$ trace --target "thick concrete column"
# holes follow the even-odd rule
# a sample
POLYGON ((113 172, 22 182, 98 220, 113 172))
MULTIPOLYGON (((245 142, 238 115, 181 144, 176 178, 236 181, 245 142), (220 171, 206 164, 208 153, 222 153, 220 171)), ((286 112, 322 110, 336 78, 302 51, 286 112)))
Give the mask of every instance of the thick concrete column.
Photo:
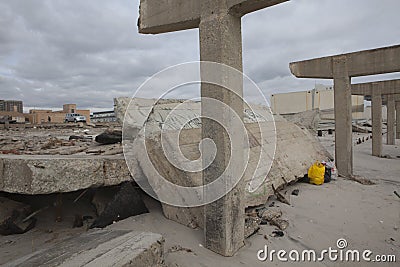
POLYGON ((335 127, 335 159, 339 175, 346 177, 351 177, 353 170, 352 143, 352 113, 351 90, 351 79, 348 73, 348 68, 345 55, 341 57, 337 57, 333 59, 334 92, 335 127))
POLYGON ((400 139, 400 101, 396 101, 398 102, 395 102, 396 115, 396 139, 400 139))
POLYGON ((374 156, 381 157, 382 155, 382 98, 380 93, 376 91, 373 91, 372 94, 372 155, 374 156))
MULTIPOLYGON (((235 139, 243 141, 244 133, 238 129, 238 125, 234 125, 228 119, 227 110, 209 103, 205 98, 211 98, 221 101, 233 109, 243 121, 243 102, 242 97, 243 91, 241 74, 234 88, 228 88, 235 90, 238 95, 215 84, 202 83, 201 87, 202 105, 202 139, 209 138, 213 140, 217 148, 217 153, 213 163, 203 171, 203 183, 207 184, 215 180, 223 174, 231 158, 231 141, 224 128, 215 121, 203 117, 218 118, 226 123, 230 129, 235 129, 235 139)), ((202 16, 200 24, 200 55, 201 61, 210 61, 225 64, 242 72, 242 53, 241 18, 227 14, 226 1, 203 0, 202 5, 202 16)), ((243 178, 229 193, 220 199, 204 207, 205 219, 204 227, 206 247, 211 250, 225 256, 231 256, 244 245, 245 186, 243 178)), ((232 151, 236 156, 235 168, 239 169, 244 163, 243 149, 239 151, 232 151)), ((216 75, 201 69, 202 80, 207 80, 206 75, 216 75)), ((219 76, 223 84, 231 77, 226 77, 224 72, 219 76)), ((213 153, 205 151, 203 146, 202 155, 203 159, 213 153)), ((224 174, 229 180, 239 173, 228 173, 224 174)))
POLYGON ((390 145, 395 145, 395 139, 396 135, 395 130, 395 99, 394 95, 387 95, 387 144, 390 145))

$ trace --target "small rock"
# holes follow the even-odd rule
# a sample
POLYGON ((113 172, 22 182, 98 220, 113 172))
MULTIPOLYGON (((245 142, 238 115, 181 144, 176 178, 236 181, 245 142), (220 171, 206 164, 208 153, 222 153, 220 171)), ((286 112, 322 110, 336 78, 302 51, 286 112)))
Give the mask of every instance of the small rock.
POLYGON ((284 236, 284 232, 280 230, 276 230, 272 232, 271 236, 274 237, 283 237, 284 236))
POLYGON ((0 197, 0 235, 5 235, 3 236, 18 234, 22 234, 30 230, 35 226, 36 222, 36 218, 31 218, 25 221, 26 222, 22 221, 31 213, 31 206, 18 202, 2 197, 0 197))
MULTIPOLYGON (((93 223, 89 228, 103 228, 117 221, 125 219, 131 216, 139 215, 144 213, 148 213, 148 210, 145 205, 140 195, 140 192, 133 187, 131 183, 124 183, 119 189, 116 194, 104 194, 104 190, 108 190, 106 188, 102 188, 102 190, 95 192, 100 196, 94 205, 97 207, 97 212, 99 216, 93 223)), ((93 202, 96 198, 95 195, 93 202)))
POLYGON ((298 196, 299 192, 299 189, 294 189, 296 190, 293 190, 291 194, 297 196, 298 196))
POLYGON ((109 130, 105 132, 97 136, 96 135, 95 141, 102 144, 112 144, 121 143, 122 141, 122 131, 109 131, 109 130))
POLYGON ((245 220, 245 229, 244 233, 246 239, 247 238, 251 236, 257 232, 260 229, 259 224, 261 223, 261 219, 256 217, 247 217, 245 220))
POLYGON ((289 224, 289 222, 288 221, 283 219, 275 218, 270 221, 270 224, 276 226, 281 230, 283 231, 284 230, 288 228, 289 224))
POLYGON ((280 218, 282 215, 282 211, 278 210, 265 210, 262 215, 261 217, 263 220, 270 221, 273 219, 280 218))

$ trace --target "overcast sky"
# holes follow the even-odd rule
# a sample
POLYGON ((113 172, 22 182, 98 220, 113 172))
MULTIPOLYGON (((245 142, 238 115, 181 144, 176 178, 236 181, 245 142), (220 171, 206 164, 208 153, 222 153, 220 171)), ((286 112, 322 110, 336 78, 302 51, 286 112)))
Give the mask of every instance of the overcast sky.
MULTIPOLYGON (((137 29, 139 0, 0 0, 0 99, 21 99, 26 107, 59 107, 64 103, 77 103, 80 108, 112 108, 114 97, 132 95, 141 83, 157 72, 172 65, 199 59, 198 30, 193 30, 157 35, 139 35, 137 29)), ((273 93, 312 89, 315 83, 333 84, 331 80, 320 81, 309 79, 297 79, 291 75, 288 66, 289 62, 323 56, 400 44, 400 0, 293 0, 282 4, 247 15, 243 19, 243 44, 244 72, 259 85, 264 94, 268 96, 273 93)), ((380 77, 356 79, 354 81, 400 78, 399 73, 380 77)))

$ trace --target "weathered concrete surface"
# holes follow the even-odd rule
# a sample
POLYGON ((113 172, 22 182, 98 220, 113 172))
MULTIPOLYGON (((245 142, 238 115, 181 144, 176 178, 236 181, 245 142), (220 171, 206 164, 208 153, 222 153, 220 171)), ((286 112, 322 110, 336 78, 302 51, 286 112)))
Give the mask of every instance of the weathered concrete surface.
MULTIPOLYGON (((276 131, 272 120, 272 116, 266 108, 258 105, 252 107, 252 112, 246 109, 244 119, 249 136, 250 148, 250 157, 244 177, 245 183, 249 185, 250 180, 259 181, 263 185, 255 192, 251 193, 247 190, 245 206, 256 206, 264 203, 272 193, 271 185, 280 186, 306 174, 309 167, 316 160, 327 160, 330 156, 309 131, 290 122, 279 116, 275 116, 276 131), (266 155, 266 162, 262 162, 257 166, 260 154, 260 143, 264 143, 263 151, 266 155), (268 162, 273 159, 271 170, 268 162)), ((137 99, 133 99, 133 103, 126 114, 128 121, 135 118, 131 123, 138 127, 147 120, 146 131, 150 133, 147 142, 147 152, 153 165, 159 173, 169 181, 182 186, 198 186, 203 185, 201 173, 186 173, 173 166, 165 156, 160 140, 161 124, 168 129, 164 136, 167 143, 173 145, 173 137, 179 129, 181 125, 185 125, 184 129, 180 131, 179 140, 179 148, 188 159, 195 160, 201 156, 198 145, 201 138, 201 122, 197 119, 192 120, 190 124, 183 123, 193 118, 198 118, 200 114, 200 103, 185 102, 184 109, 180 107, 178 113, 175 113, 168 123, 164 120, 169 114, 182 101, 176 100, 165 101, 155 107, 147 119, 145 111, 149 111, 152 109, 143 105, 141 109, 137 108, 137 99)), ((178 208, 163 204, 164 215, 171 219, 191 227, 204 227, 203 222, 204 217, 203 208, 178 208)), ((149 180, 154 176, 152 170, 146 163, 144 158, 138 157, 138 167, 149 180)), ((119 104, 117 108, 123 115, 128 108, 129 97, 114 100, 119 104)), ((169 193, 176 196, 176 191, 169 193)))
POLYGON ((9 155, 0 155, 0 191, 12 193, 29 194, 46 194, 58 192, 70 192, 91 187, 96 187, 116 185, 131 180, 131 176, 124 159, 122 155, 114 156, 48 156, 9 155))
POLYGON ((49 249, 40 250, 9 263, 5 266, 82 266, 91 266, 95 267, 102 266, 132 266, 136 267, 159 266, 163 266, 164 260, 164 240, 161 235, 152 233, 123 231, 97 230, 70 239, 60 243, 49 249))
MULTIPOLYGON (((395 99, 393 94, 387 96, 387 144, 390 145, 395 145, 395 139, 396 135, 395 128, 395 124, 396 120, 395 119, 396 115, 395 108, 395 99)), ((400 90, 400 86, 398 89, 400 90)))
MULTIPOLYGON (((201 1, 194 0, 155 0, 141 0, 140 5, 140 16, 138 24, 140 33, 150 34, 154 34, 177 31, 190 29, 199 27, 201 16, 202 16, 201 1)), ((251 12, 287 1, 289 0, 228 0, 226 3, 227 12, 239 17, 251 12)))
POLYGON ((296 77, 303 78, 321 78, 332 79, 334 78, 333 71, 333 59, 339 56, 343 56, 347 58, 349 74, 350 77, 354 77, 387 73, 396 72, 400 72, 400 64, 398 60, 400 57, 400 45, 396 45, 394 46, 386 47, 356 52, 340 55, 331 56, 308 60, 298 62, 290 63, 290 70, 296 77))
MULTIPOLYGON (((306 174, 309 167, 317 160, 327 160, 330 156, 311 133, 307 130, 287 121, 279 116, 276 116, 277 140, 277 145, 275 155, 272 149, 265 148, 266 152, 269 153, 268 157, 275 157, 270 171, 266 170, 262 171, 255 178, 253 172, 256 167, 260 147, 259 144, 259 127, 255 124, 246 124, 247 129, 254 138, 250 150, 250 161, 244 177, 247 186, 251 179, 259 180, 264 178, 268 174, 267 178, 260 188, 252 193, 246 191, 245 206, 256 206, 265 203, 270 196, 273 195, 272 184, 277 188, 287 183, 292 182, 306 174)), ((155 150, 150 151, 152 162, 160 173, 170 181, 183 186, 198 186, 202 185, 201 173, 181 173, 168 162, 163 155, 160 143, 157 139, 151 142, 151 147, 155 150)), ((163 204, 163 211, 165 216, 170 219, 190 227, 204 227, 204 211, 203 207, 191 208, 179 208, 163 204)), ((199 129, 188 129, 181 132, 181 136, 186 136, 182 145, 182 152, 189 158, 195 158, 199 157, 198 144, 201 138, 199 129)), ((144 175, 151 175, 147 169, 143 169, 144 175)), ((267 136, 265 141, 271 141, 272 136, 267 136)))
POLYGON ((372 98, 372 131, 372 155, 374 156, 381 157, 382 155, 382 98, 381 94, 377 91, 373 91, 372 98))
POLYGON ((396 101, 395 103, 396 115, 396 139, 400 139, 400 101, 396 101))
POLYGON ((379 90, 382 95, 399 94, 400 92, 400 79, 396 79, 394 80, 389 80, 373 82, 354 84, 351 85, 352 95, 354 95, 371 96, 373 91, 378 90, 379 90))
POLYGON ((333 61, 334 89, 335 90, 334 97, 335 127, 335 154, 336 158, 335 160, 339 175, 346 177, 351 177, 353 170, 353 157, 352 134, 352 113, 351 90, 351 80, 349 73, 347 58, 343 56, 332 59, 333 61))
MULTIPOLYGON (((217 150, 214 161, 210 167, 205 169, 202 174, 204 184, 211 183, 221 176, 225 176, 230 181, 241 171, 245 163, 243 147, 231 145, 244 140, 245 133, 242 127, 244 104, 243 99, 243 77, 233 77, 228 73, 221 73, 220 82, 221 86, 216 84, 202 83, 201 88, 201 95, 203 99, 201 103, 202 109, 202 139, 208 138, 214 141, 217 150), (229 119, 231 111, 206 100, 204 97, 218 100, 232 108, 240 117, 240 121, 229 119), (230 137, 216 120, 220 121, 235 134, 230 137), (232 167, 226 173, 230 162, 232 167), (226 86, 229 90, 222 87, 226 86)), ((229 14, 228 1, 202 0, 201 5, 201 19, 199 27, 200 45, 200 60, 221 63, 232 67, 242 72, 242 48, 241 17, 229 14)), ((245 207, 245 179, 240 179, 233 189, 221 198, 204 206, 204 223, 205 243, 207 248, 226 256, 231 256, 244 245, 245 207)), ((215 75, 207 70, 201 69, 201 80, 210 80, 207 75, 215 75)), ((203 160, 213 154, 204 147, 202 152, 203 160)))
MULTIPOLYGON (((285 0, 205 0, 201 1, 193 0, 172 0, 167 1, 141 0, 140 14, 138 26, 141 33, 162 33, 199 27, 200 38, 200 55, 201 61, 209 61, 224 64, 242 72, 242 51, 241 18, 245 14, 287 1, 285 0)), ((232 256, 238 249, 244 245, 244 207, 243 203, 244 195, 244 182, 240 180, 229 193, 222 198, 210 204, 205 207, 205 227, 206 247, 225 256, 232 256)), ((235 131, 235 136, 229 136, 243 141, 244 131, 239 125, 235 125, 224 108, 209 104, 206 98, 218 100, 225 104, 239 114, 241 120, 243 115, 243 78, 227 84, 226 80, 232 82, 232 77, 220 74, 221 83, 219 87, 214 83, 201 83, 202 109, 203 118, 208 118, 209 113, 222 119, 222 124, 235 131), (224 91, 224 87, 230 89, 224 91), (228 86, 232 84, 236 86, 228 86)), ((216 122, 210 119, 204 119, 202 128, 203 138, 210 138, 215 144, 217 148, 217 154, 212 166, 203 172, 203 178, 206 183, 211 182, 222 174, 232 178, 235 171, 240 169, 244 162, 242 152, 234 151, 236 155, 232 170, 227 168, 229 160, 230 146, 228 139, 225 133, 216 122), (229 170, 233 173, 227 173, 222 170, 229 170)), ((207 75, 216 75, 201 68, 202 81, 206 81, 207 75)), ((210 151, 203 151, 202 156, 205 163, 210 156, 210 151)), ((230 157, 231 162, 234 157, 230 157)))
POLYGON ((349 177, 353 175, 353 161, 351 137, 351 77, 388 73, 400 71, 400 62, 398 59, 400 56, 400 45, 393 46, 345 54, 326 57, 290 63, 290 70, 296 77, 303 78, 319 78, 334 79, 335 87, 335 118, 336 122, 335 131, 335 154, 338 172, 342 176, 349 177))

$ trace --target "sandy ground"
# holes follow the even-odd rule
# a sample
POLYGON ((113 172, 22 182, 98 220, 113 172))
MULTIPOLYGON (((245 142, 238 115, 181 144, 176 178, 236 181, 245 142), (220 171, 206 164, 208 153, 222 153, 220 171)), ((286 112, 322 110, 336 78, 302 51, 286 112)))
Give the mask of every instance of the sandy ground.
MULTIPOLYGON (((247 239, 244 247, 234 257, 226 258, 205 249, 202 230, 194 230, 165 219, 162 214, 160 204, 148 198, 146 203, 151 213, 125 219, 108 227, 112 229, 124 229, 155 232, 163 235, 166 240, 165 248, 167 266, 283 266, 289 265, 308 266, 399 266, 400 258, 400 199, 393 192, 400 192, 400 139, 396 146, 384 146, 384 155, 388 155, 391 159, 371 157, 371 139, 361 144, 354 146, 354 162, 355 174, 361 175, 374 181, 375 185, 364 185, 340 178, 322 186, 298 183, 285 189, 291 202, 291 206, 274 201, 276 205, 271 209, 280 209, 283 213, 282 217, 289 220, 290 225, 283 237, 272 237, 273 226, 262 226, 258 233, 247 239), (345 238, 348 244, 346 249, 371 250, 373 253, 372 258, 379 254, 396 256, 398 263, 332 262, 327 256, 323 262, 304 263, 280 262, 275 255, 274 262, 267 261, 262 262, 257 259, 257 252, 267 246, 269 250, 296 250, 313 249, 319 252, 330 247, 337 250, 336 243, 339 238, 345 238), (189 249, 175 252, 170 249, 176 245, 189 249), (299 189, 300 193, 297 197, 289 194, 295 189, 299 189)), ((0 264, 4 264, 9 260, 61 241, 69 236, 78 234, 85 229, 70 229, 70 220, 63 225, 53 223, 43 224, 25 235, 18 236, 0 237, 0 264)), ((333 153, 333 136, 326 135, 319 140, 333 153)), ((355 140, 362 135, 355 135, 355 140)))

